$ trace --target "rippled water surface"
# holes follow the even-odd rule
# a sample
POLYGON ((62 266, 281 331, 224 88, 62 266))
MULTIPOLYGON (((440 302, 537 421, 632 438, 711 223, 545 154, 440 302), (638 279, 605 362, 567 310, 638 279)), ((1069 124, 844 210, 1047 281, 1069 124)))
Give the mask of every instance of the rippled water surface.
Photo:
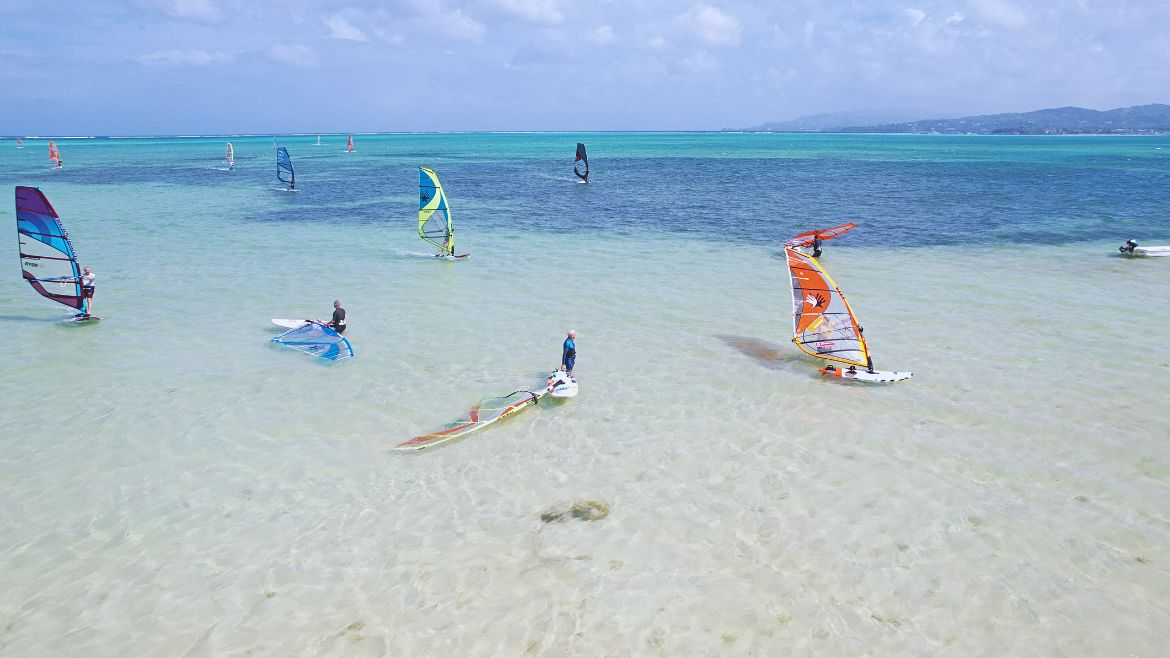
POLYGON ((52 201, 98 280, 97 326, 64 326, 65 309, 40 298, 21 280, 14 243, 0 293, 0 597, 0 656, 230 655, 653 655, 1164 655, 1170 606, 1170 346, 1170 262, 1113 258, 1124 239, 1170 245, 1170 138, 641 134, 356 136, 353 155, 339 136, 284 138, 298 170, 298 193, 278 193, 270 139, 236 138, 237 171, 219 171, 223 139, 61 140, 65 169, 49 171, 44 141, 0 142, 1 213, 13 226, 12 185, 38 185, 52 201), (815 364, 788 343, 790 299, 779 243, 794 232, 853 220, 860 228, 826 245, 825 263, 861 318, 879 368, 915 371, 913 380, 881 388, 818 380, 815 364), (537 407, 466 439, 419 455, 391 452, 393 445, 457 417, 478 399, 536 385, 558 361, 564 331, 578 329, 578 398, 537 407), (272 317, 324 317, 336 297, 347 307, 356 359, 330 366, 270 345, 272 317), (451 199, 463 263, 435 262, 415 233, 418 165, 437 171, 451 199), (576 185, 570 163, 578 138, 589 145, 594 182, 576 185), (605 518, 544 521, 586 500, 608 507, 605 518))

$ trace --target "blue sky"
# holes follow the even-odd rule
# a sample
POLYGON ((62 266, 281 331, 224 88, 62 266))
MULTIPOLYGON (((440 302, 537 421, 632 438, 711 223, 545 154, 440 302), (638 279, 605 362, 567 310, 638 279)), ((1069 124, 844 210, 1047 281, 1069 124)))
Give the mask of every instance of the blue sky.
POLYGON ((912 111, 916 118, 1027 110, 1071 104, 1099 109, 1170 100, 1170 2, 1118 0, 813 1, 503 0, 5 0, 0 5, 0 134, 155 134, 388 131, 720 129, 843 110, 912 111))

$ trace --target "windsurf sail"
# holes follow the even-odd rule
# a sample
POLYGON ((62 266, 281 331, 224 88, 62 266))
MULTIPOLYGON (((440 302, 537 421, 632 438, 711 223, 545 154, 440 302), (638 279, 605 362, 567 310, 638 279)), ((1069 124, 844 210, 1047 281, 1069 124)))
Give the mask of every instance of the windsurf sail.
POLYGON ((17 145, 18 149, 23 149, 24 145, 23 141, 19 136, 17 139, 17 145))
POLYGON ((432 170, 420 167, 419 225, 418 230, 420 237, 426 241, 440 248, 442 256, 454 255, 453 227, 451 215, 445 194, 436 174, 432 170))
POLYGON ((348 135, 347 148, 347 152, 354 152, 353 140, 352 135, 348 135))
POLYGON ((74 248, 56 212, 44 194, 36 187, 16 186, 15 191, 15 203, 20 259, 24 279, 42 296, 85 313, 87 306, 81 292, 81 273, 74 248))
POLYGON ((795 247, 812 245, 816 239, 825 240, 837 237, 851 230, 857 226, 856 223, 847 223, 827 229, 805 231, 795 236, 786 242, 784 246, 791 247, 795 247))
POLYGON ((428 448, 460 438, 489 426, 496 422, 538 403, 548 391, 535 392, 519 390, 502 397, 489 398, 481 401, 472 407, 464 417, 446 424, 443 428, 435 432, 418 436, 396 446, 396 450, 407 451, 428 448))
POLYGON ((232 144, 228 141, 226 144, 226 151, 225 162, 229 170, 230 169, 234 169, 234 152, 232 144))
POLYGON ((273 338, 272 342, 284 345, 303 352, 332 361, 336 361, 352 357, 354 353, 348 340, 331 328, 321 323, 315 322, 309 322, 301 326, 285 332, 273 338))
POLYGON ((315 145, 319 146, 322 145, 321 138, 319 134, 317 137, 317 141, 315 145))
POLYGON ((793 341, 802 351, 819 358, 869 368, 871 363, 868 349, 857 320, 843 294, 832 279, 815 258, 797 251, 791 247, 786 247, 787 265, 790 272, 793 306, 793 341))
POLYGON ((55 163, 56 168, 61 168, 63 163, 62 162, 57 145, 52 141, 48 141, 49 157, 50 164, 55 163))
POLYGON ((589 168, 588 157, 584 143, 577 143, 576 150, 576 156, 574 164, 574 173, 581 179, 587 183, 589 175, 589 168))
POLYGON ((291 160, 286 147, 278 147, 277 152, 277 177, 280 182, 287 185, 289 189, 295 189, 295 174, 291 160))

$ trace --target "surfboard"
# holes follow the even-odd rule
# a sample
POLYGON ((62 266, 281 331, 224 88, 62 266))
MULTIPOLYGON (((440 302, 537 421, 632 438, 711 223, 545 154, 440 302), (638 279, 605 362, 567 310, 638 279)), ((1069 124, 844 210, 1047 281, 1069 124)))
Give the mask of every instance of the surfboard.
POLYGON ((101 317, 86 314, 86 315, 78 314, 65 319, 63 322, 77 324, 82 324, 101 321, 101 317))
POLYGON ((568 373, 562 370, 558 370, 549 374, 547 380, 548 394, 553 398, 571 398, 576 396, 578 392, 578 384, 574 377, 568 373))
POLYGON ((299 327, 312 321, 305 319, 299 319, 274 318, 270 321, 277 326, 284 328, 291 329, 299 327))
POLYGON ((897 371, 876 371, 858 370, 854 367, 848 368, 839 368, 829 365, 819 370, 822 375, 832 377, 837 377, 847 380, 875 383, 891 383, 905 380, 912 377, 913 372, 897 371))

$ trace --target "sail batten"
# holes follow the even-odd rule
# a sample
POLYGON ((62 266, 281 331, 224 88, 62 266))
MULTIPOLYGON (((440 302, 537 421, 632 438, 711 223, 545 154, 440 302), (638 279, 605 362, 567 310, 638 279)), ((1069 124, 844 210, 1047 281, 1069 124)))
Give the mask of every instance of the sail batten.
POLYGON ((439 248, 443 256, 454 255, 454 247, 452 218, 445 194, 436 174, 431 170, 420 166, 419 216, 418 233, 421 238, 439 248))
POLYGON ((785 248, 791 284, 793 305, 793 342, 803 351, 815 357, 865 367, 869 366, 869 353, 862 331, 852 310, 839 288, 817 260, 790 247, 785 248))
POLYGON ((82 295, 81 284, 81 273, 74 248, 68 234, 47 197, 36 187, 17 186, 15 190, 15 203, 19 249, 23 277, 39 294, 51 300, 82 312, 86 312, 86 303, 82 295))

